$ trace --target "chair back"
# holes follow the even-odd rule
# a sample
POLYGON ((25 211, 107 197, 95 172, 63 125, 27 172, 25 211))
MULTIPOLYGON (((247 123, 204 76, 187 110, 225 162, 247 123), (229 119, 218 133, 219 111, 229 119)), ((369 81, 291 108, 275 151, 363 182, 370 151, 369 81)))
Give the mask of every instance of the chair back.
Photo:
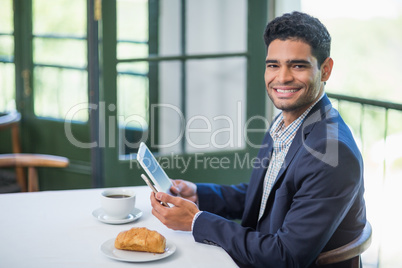
POLYGON ((351 268, 360 268, 360 255, 370 246, 371 242, 372 228, 370 223, 366 220, 366 224, 361 234, 355 239, 347 244, 335 249, 329 251, 323 252, 317 257, 316 264, 319 266, 338 263, 348 260, 351 260, 351 268))
POLYGON ((28 191, 31 192, 35 191, 39 191, 38 177, 36 167, 48 167, 63 168, 69 166, 69 160, 65 157, 57 156, 53 155, 37 154, 0 154, 0 167, 11 167, 28 168, 28 191))
MULTIPOLYGON (((0 131, 10 129, 11 131, 12 153, 22 153, 20 138, 20 132, 19 125, 21 118, 21 114, 16 111, 10 111, 12 112, 0 116, 0 131)), ((21 191, 26 193, 27 189, 27 184, 25 178, 25 173, 23 167, 15 167, 15 177, 21 191)))
POLYGON ((37 171, 36 167, 56 167, 61 168, 69 166, 69 160, 65 157, 41 154, 23 154, 21 150, 19 131, 19 123, 21 119, 20 113, 14 111, 6 115, 0 116, 0 130, 11 128, 12 148, 13 154, 0 154, 0 167, 15 167, 16 171, 16 180, 20 187, 22 192, 30 191, 39 191, 39 185, 37 171), (28 177, 26 181, 25 177, 24 167, 28 169, 28 177))

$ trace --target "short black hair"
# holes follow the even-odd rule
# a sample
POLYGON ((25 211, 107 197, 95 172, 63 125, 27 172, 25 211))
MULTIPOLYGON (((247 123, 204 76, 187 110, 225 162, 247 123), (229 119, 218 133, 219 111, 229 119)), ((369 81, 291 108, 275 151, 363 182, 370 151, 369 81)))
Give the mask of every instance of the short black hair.
POLYGON ((267 49, 271 42, 277 39, 284 41, 293 39, 302 41, 310 45, 312 50, 312 54, 317 60, 319 69, 322 63, 330 56, 331 37, 325 26, 316 18, 301 12, 293 12, 291 13, 287 13, 272 20, 267 26, 264 32, 264 39, 267 49))

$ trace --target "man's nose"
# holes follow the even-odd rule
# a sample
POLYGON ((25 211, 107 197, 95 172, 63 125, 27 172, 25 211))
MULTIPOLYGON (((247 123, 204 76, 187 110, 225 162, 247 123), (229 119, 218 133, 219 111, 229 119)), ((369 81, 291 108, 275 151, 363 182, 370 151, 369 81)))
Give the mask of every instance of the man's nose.
POLYGON ((285 83, 293 80, 293 76, 291 70, 287 67, 283 67, 281 68, 280 69, 277 78, 279 83, 285 83))

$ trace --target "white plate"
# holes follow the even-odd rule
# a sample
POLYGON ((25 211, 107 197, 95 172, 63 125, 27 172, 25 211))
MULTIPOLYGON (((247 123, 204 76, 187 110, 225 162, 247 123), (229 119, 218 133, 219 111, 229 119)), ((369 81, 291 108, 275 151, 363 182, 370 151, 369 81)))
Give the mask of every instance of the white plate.
POLYGON ((97 209, 92 212, 92 215, 100 221, 105 223, 112 224, 122 224, 131 222, 136 220, 141 217, 143 213, 140 209, 136 208, 125 218, 123 219, 115 219, 108 217, 105 213, 102 208, 98 208, 100 209, 97 209))
POLYGON ((108 240, 102 244, 100 248, 103 254, 110 258, 121 261, 130 262, 147 262, 159 260, 167 257, 173 254, 176 250, 176 245, 168 242, 166 246, 165 252, 161 254, 157 253, 142 252, 134 251, 120 250, 115 248, 114 244, 115 238, 108 240))

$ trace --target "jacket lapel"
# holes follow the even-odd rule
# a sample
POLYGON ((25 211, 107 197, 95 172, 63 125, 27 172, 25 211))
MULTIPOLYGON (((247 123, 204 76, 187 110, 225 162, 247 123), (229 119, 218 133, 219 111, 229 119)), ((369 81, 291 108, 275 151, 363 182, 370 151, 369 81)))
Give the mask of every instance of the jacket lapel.
MULTIPOLYGON (((304 120, 302 124, 298 130, 290 147, 286 156, 283 164, 277 176, 272 188, 271 192, 275 191, 280 185, 283 179, 283 175, 286 170, 294 158, 295 155, 299 149, 300 149, 308 135, 314 127, 315 123, 321 120, 325 117, 324 115, 328 110, 332 108, 331 102, 329 100, 326 93, 321 100, 316 104, 308 114, 304 120)), ((272 195, 270 195, 267 203, 266 208, 268 207, 272 199, 272 195)), ((265 209, 264 216, 267 210, 265 209)))
POLYGON ((266 145, 266 147, 261 149, 258 154, 258 158, 260 162, 253 170, 249 184, 246 201, 245 207, 242 219, 242 225, 254 228, 256 227, 260 206, 262 195, 264 178, 269 164, 270 158, 272 153, 273 145, 272 139, 268 131, 262 143, 262 146, 266 145))

